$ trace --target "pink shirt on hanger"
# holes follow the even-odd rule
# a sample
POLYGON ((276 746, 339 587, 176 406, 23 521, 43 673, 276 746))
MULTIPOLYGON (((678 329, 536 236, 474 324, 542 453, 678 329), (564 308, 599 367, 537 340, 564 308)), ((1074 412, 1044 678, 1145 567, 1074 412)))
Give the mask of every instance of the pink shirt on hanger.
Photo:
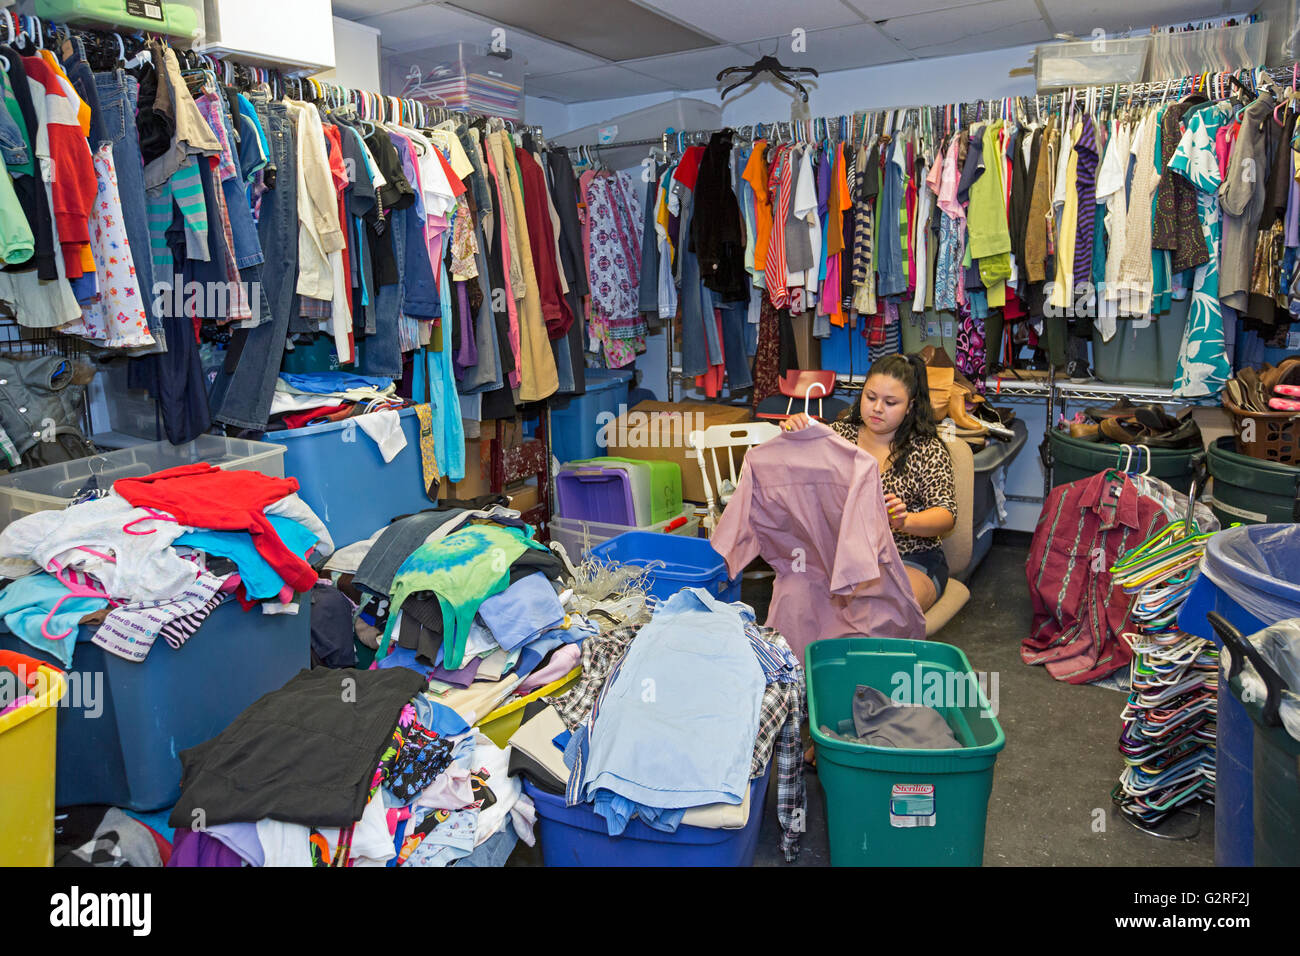
POLYGON ((858 635, 875 637, 925 640, 926 626, 890 530, 877 462, 870 454, 840 438, 827 426, 816 421, 800 431, 785 432, 747 452, 738 485, 712 538, 712 546, 726 559, 730 575, 738 575, 760 554, 777 572, 767 623, 783 634, 800 661, 808 644, 818 639, 858 635))

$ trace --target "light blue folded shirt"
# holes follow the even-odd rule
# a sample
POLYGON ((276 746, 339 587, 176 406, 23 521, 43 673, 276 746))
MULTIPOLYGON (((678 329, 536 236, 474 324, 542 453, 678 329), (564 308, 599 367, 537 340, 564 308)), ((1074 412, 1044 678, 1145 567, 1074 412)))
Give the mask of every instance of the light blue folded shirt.
MULTIPOLYGON (((751 763, 766 680, 746 634, 740 608, 720 602, 701 589, 683 589, 666 602, 633 641, 616 676, 606 690, 592 726, 582 770, 581 799, 592 802, 602 790, 648 808, 683 809, 715 803, 740 805, 748 789, 751 763)), ((623 806, 602 795, 602 803, 616 813, 623 806)))
MULTIPOLYGON (((223 531, 201 530, 186 533, 177 538, 175 544, 230 559, 236 564, 248 596, 252 601, 276 597, 285 586, 285 581, 256 549, 251 534, 245 531, 223 531)), ((270 523, 287 548, 300 557, 305 557, 316 543, 316 535, 299 522, 277 515, 268 515, 270 523)))
POLYGON ((80 618, 109 606, 107 599, 76 597, 66 599, 46 626, 51 635, 72 631, 62 640, 50 640, 42 635, 41 628, 49 612, 60 598, 68 594, 68 589, 51 574, 39 572, 13 581, 0 592, 0 616, 10 631, 34 648, 52 656, 65 668, 70 666, 78 637, 80 618))
POLYGON ((537 572, 515 582, 504 591, 485 600, 477 612, 502 649, 509 651, 528 643, 543 632, 561 625, 564 619, 564 610, 550 581, 543 573, 537 572))

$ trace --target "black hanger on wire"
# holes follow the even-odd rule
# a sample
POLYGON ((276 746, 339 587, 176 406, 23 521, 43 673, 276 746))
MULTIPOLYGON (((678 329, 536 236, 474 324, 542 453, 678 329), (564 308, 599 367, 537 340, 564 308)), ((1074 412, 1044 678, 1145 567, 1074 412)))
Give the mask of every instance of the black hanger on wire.
POLYGON ((765 55, 749 66, 735 66, 720 71, 716 77, 716 81, 722 81, 724 77, 734 74, 746 74, 723 90, 720 98, 724 99, 732 91, 756 78, 759 74, 769 73, 779 81, 791 87, 799 92, 804 103, 808 102, 809 94, 805 86, 790 74, 819 76, 819 72, 811 67, 786 67, 773 55, 765 55))

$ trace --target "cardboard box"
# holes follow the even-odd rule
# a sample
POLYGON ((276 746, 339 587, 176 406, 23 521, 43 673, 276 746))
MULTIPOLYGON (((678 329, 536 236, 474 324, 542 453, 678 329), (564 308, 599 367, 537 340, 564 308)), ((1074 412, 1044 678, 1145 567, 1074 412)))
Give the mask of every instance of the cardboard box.
POLYGON ((510 507, 522 513, 526 513, 537 506, 540 500, 539 488, 536 482, 522 482, 507 489, 505 493, 511 498, 510 507))
POLYGON ((465 500, 490 493, 490 445, 487 440, 467 439, 465 443, 465 456, 466 474, 463 480, 452 485, 444 475, 441 479, 439 486, 439 499, 455 498, 465 500))
MULTIPOLYGON (((752 420, 751 409, 704 402, 669 402, 648 401, 640 403, 607 427, 608 455, 634 459, 676 462, 681 468, 684 501, 703 503, 706 499, 700 467, 694 451, 688 446, 689 433, 715 425, 748 422, 752 420)), ((737 456, 737 468, 741 459, 737 456)))

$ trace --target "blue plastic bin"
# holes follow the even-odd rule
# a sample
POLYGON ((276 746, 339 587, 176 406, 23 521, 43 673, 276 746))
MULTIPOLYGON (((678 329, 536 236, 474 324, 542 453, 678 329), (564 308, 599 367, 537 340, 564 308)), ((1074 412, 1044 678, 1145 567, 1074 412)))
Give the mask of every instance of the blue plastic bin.
MULTIPOLYGON (((180 795, 181 765, 178 753, 220 734, 250 703, 280 687, 310 663, 310 600, 295 615, 263 615, 259 608, 246 613, 234 600, 222 604, 181 648, 175 650, 160 638, 142 663, 124 660, 89 642, 90 630, 82 627, 68 674, 70 685, 57 717, 56 805, 105 804, 144 812, 173 806, 180 795)), ((0 635, 0 647, 52 662, 50 658, 6 631, 0 635)))
MULTIPOLYGON (((860 328, 840 327, 832 327, 830 337, 821 340, 821 368, 834 371, 840 376, 865 376, 871 365, 867 339, 862 334, 860 328)), ((795 403, 802 411, 802 401, 795 403)))
POLYGON ((376 443, 351 419, 266 434, 264 441, 285 445, 284 474, 299 480, 299 495, 325 523, 336 547, 364 540, 398 516, 435 507, 425 491, 419 439, 421 426, 414 407, 401 410, 399 414, 407 445, 387 464, 376 443))
MULTIPOLYGON (((1218 573, 1229 574, 1243 586, 1264 594, 1270 600, 1295 601, 1293 611, 1275 620, 1263 620, 1246 610, 1204 573, 1200 575, 1179 612, 1179 629, 1222 645, 1207 619, 1209 612, 1216 611, 1247 637, 1287 617, 1300 616, 1300 586, 1271 573, 1283 568, 1300 569, 1296 556, 1267 546, 1267 542, 1279 528, 1300 541, 1300 526, 1264 524, 1227 529, 1210 538, 1204 562, 1213 560, 1218 573), (1224 557, 1234 544, 1264 540, 1266 549, 1259 553, 1264 566, 1248 567, 1235 562, 1236 572, 1224 557)), ((1254 866, 1254 764, 1255 726, 1247 710, 1230 691, 1222 664, 1219 673, 1215 790, 1215 864, 1221 866, 1254 866)), ((1284 542, 1286 537, 1275 539, 1275 543, 1284 542)))
POLYGON ((654 830, 638 819, 631 820, 621 836, 609 837, 605 820, 594 812, 588 804, 567 808, 564 797, 542 791, 525 778, 523 789, 533 799, 537 812, 537 825, 545 867, 747 867, 752 865, 761 828, 772 764, 770 760, 767 773, 751 781, 749 820, 744 828, 733 830, 681 826, 672 834, 654 830))
POLYGON ((633 531, 620 534, 591 549, 591 555, 611 562, 644 566, 652 562, 663 562, 665 566, 653 570, 649 577, 650 594, 664 601, 683 588, 703 588, 727 603, 741 600, 741 578, 729 579, 725 562, 708 540, 654 532, 633 531))
POLYGON ((586 370, 586 391, 584 395, 552 399, 551 418, 552 449, 555 457, 561 463, 600 456, 606 452, 606 445, 601 442, 601 434, 604 424, 628 410, 628 394, 631 372, 625 370, 593 369, 586 370), (606 412, 603 421, 597 418, 606 412))

